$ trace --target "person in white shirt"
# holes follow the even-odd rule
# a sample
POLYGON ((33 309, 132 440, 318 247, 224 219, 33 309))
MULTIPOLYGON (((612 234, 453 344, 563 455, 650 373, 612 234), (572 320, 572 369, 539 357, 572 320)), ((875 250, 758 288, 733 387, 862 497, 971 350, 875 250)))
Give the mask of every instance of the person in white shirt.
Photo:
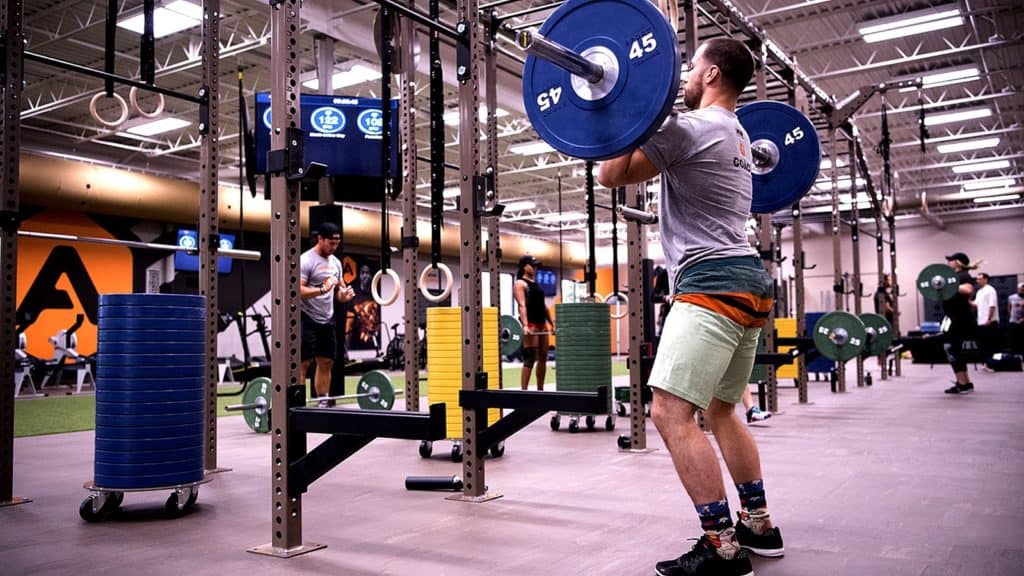
POLYGON ((977 282, 979 287, 976 293, 974 304, 977 314, 977 343, 983 359, 987 361, 998 348, 1000 316, 998 306, 998 296, 996 290, 989 283, 989 275, 982 272, 977 275, 977 282))

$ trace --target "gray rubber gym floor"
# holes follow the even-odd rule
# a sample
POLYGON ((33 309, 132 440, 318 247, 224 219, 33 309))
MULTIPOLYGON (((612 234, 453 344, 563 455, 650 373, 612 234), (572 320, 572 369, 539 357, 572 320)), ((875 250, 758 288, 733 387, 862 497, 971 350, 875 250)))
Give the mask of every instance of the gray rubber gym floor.
MULTIPOLYGON (((244 549, 270 541, 269 437, 249 433, 240 418, 220 418, 219 465, 233 468, 202 487, 195 511, 174 521, 160 516, 167 492, 128 493, 121 516, 101 524, 85 524, 77 511, 92 471, 93 433, 86 432, 16 440, 15 493, 35 500, 28 504, 0 509, 0 556, 3 574, 313 574, 518 575, 649 575, 656 561, 680 554, 699 533, 691 504, 675 478, 667 452, 649 423, 649 454, 619 453, 614 440, 628 422, 620 417, 617 430, 573 434, 551 431, 545 417, 510 439, 504 458, 487 462, 487 483, 504 498, 482 504, 445 501, 443 493, 406 492, 404 476, 461 474, 461 467, 445 459, 451 443, 436 442, 434 459, 420 459, 415 441, 377 440, 313 485, 303 500, 305 541, 328 544, 325 550, 287 560, 248 554, 244 549)), ((758 575, 1024 575, 1024 376, 971 371, 978 391, 960 398, 943 395, 950 376, 948 368, 904 365, 904 376, 861 390, 852 383, 846 395, 832 395, 826 382, 811 382, 811 405, 796 405, 796 389, 782 388, 780 404, 785 413, 753 429, 762 452, 770 508, 786 539, 786 557, 753 560, 758 575)), ((726 477, 734 510, 739 504, 726 477)))

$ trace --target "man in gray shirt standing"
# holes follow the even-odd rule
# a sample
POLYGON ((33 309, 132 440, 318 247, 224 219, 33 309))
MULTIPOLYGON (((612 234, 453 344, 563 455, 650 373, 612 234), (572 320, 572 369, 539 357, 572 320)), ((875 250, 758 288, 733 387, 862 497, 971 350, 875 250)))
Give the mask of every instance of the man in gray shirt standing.
MULTIPOLYGON (((340 229, 333 223, 323 222, 317 231, 316 244, 300 256, 301 342, 302 378, 304 382, 311 361, 316 358, 316 373, 313 386, 318 397, 329 396, 333 363, 337 352, 337 346, 333 316, 335 299, 342 304, 355 297, 352 288, 343 282, 341 262, 333 255, 340 243, 340 229)), ((321 400, 318 407, 332 407, 336 403, 332 400, 321 400)))
POLYGON ((719 38, 703 43, 694 55, 684 89, 684 102, 690 112, 672 112, 657 132, 637 150, 601 163, 598 180, 608 188, 643 182, 661 174, 660 219, 662 245, 672 278, 673 305, 666 320, 648 384, 655 390, 651 416, 671 455, 678 476, 696 509, 704 534, 692 549, 678 558, 656 563, 656 573, 663 576, 746 576, 753 573, 748 551, 779 558, 784 552, 781 535, 769 518, 758 450, 751 435, 736 413, 735 404, 740 401, 751 373, 759 336, 773 303, 772 282, 744 233, 752 198, 750 139, 735 115, 738 98, 752 76, 755 64, 749 50, 738 40, 719 38), (734 526, 716 453, 695 420, 696 410, 703 410, 738 491, 741 505, 740 522, 734 526))

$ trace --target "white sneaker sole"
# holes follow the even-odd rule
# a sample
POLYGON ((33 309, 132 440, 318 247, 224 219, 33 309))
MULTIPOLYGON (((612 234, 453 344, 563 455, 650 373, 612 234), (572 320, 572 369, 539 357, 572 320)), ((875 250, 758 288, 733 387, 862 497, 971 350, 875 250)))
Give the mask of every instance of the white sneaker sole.
POLYGON ((761 549, 743 545, 741 547, 751 553, 764 557, 770 557, 775 558, 784 556, 784 548, 776 549, 761 549))

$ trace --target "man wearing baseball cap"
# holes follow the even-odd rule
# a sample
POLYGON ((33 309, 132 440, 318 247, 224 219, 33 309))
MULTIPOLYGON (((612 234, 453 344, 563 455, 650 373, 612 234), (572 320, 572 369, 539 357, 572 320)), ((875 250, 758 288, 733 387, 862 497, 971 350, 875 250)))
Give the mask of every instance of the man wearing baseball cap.
POLYGON ((973 317, 970 299, 974 292, 975 281, 968 271, 972 268, 969 258, 963 252, 956 252, 945 257, 957 275, 958 292, 952 297, 942 302, 943 310, 946 317, 943 323, 945 335, 944 349, 955 375, 956 380, 953 386, 945 390, 945 394, 963 394, 974 391, 974 385, 969 380, 963 352, 963 342, 969 339, 975 322, 973 317))

